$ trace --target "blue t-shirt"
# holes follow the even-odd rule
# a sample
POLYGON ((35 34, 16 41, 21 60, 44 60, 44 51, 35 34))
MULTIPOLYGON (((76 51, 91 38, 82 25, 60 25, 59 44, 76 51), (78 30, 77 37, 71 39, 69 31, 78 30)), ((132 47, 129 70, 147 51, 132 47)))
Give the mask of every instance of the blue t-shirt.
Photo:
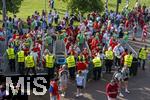
POLYGON ((49 92, 52 93, 54 89, 53 88, 51 85, 49 88, 49 92))
POLYGON ((3 36, 3 32, 0 32, 0 36, 3 36))

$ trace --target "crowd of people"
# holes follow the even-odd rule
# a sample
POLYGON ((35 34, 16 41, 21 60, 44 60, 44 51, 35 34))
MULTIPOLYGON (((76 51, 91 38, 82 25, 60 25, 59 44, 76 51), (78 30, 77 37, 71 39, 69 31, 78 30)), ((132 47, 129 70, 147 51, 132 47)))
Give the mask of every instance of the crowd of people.
POLYGON ((37 74, 37 70, 44 68, 52 81, 50 83, 50 89, 49 89, 51 100, 55 100, 59 99, 59 94, 58 90, 61 89, 61 96, 65 96, 66 90, 68 86, 67 84, 69 80, 76 80, 77 90, 76 97, 82 96, 82 89, 86 87, 86 81, 92 78, 96 81, 101 79, 103 73, 101 72, 106 72, 106 74, 112 74, 113 71, 116 71, 113 76, 111 82, 107 85, 106 89, 108 100, 116 100, 117 95, 123 97, 123 94, 121 93, 122 83, 125 84, 125 92, 130 93, 128 89, 128 82, 129 76, 136 75, 137 69, 138 66, 142 66, 142 69, 145 70, 145 63, 148 57, 148 47, 144 46, 140 49, 138 57, 124 46, 128 41, 130 33, 133 35, 133 40, 136 40, 135 34, 139 34, 138 32, 138 28, 142 29, 142 41, 146 40, 148 32, 148 24, 150 16, 145 6, 140 6, 140 5, 130 10, 126 8, 120 13, 116 13, 112 11, 106 12, 102 15, 97 12, 93 12, 89 14, 84 18, 79 12, 78 16, 71 14, 71 16, 67 10, 64 17, 61 20, 57 10, 51 10, 48 14, 43 10, 41 16, 38 11, 35 11, 33 15, 28 17, 26 21, 24 21, 15 15, 13 18, 9 17, 6 18, 6 28, 5 32, 7 34, 5 38, 4 36, 3 30, 0 30, 0 40, 5 41, 6 39, 8 48, 6 51, 9 63, 9 67, 11 72, 16 72, 18 65, 20 75, 24 75, 37 74), (52 51, 53 44, 56 40, 60 40, 64 41, 66 48, 66 53, 63 54, 66 59, 66 63, 62 65, 56 64, 56 55, 52 51), (75 26, 73 22, 78 22, 79 24, 75 26), (57 85, 57 81, 59 81, 59 86, 57 85), (57 79, 55 78, 57 75, 57 79))

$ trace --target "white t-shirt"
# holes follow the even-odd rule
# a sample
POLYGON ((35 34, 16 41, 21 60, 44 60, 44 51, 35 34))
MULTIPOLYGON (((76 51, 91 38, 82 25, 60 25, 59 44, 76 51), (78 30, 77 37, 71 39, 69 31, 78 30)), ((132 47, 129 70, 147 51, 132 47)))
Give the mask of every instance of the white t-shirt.
POLYGON ((123 80, 123 75, 121 73, 117 72, 116 72, 114 76, 114 77, 120 81, 123 80))
POLYGON ((76 79, 77 86, 83 86, 84 78, 84 77, 77 74, 76 79))

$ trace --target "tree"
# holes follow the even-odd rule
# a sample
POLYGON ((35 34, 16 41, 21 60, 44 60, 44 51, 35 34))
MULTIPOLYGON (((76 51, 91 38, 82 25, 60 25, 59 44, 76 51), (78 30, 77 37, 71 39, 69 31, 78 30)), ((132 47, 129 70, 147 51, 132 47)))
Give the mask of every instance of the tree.
POLYGON ((87 12, 98 11, 98 12, 102 12, 104 9, 104 5, 102 1, 100 0, 65 0, 63 1, 68 1, 68 8, 70 8, 72 12, 79 11, 83 14, 87 12))
MULTIPOLYGON (((14 14, 18 12, 19 12, 19 8, 21 7, 21 2, 24 0, 6 0, 6 11, 14 14)), ((0 0, 0 11, 2 11, 3 5, 2 0, 0 0)))

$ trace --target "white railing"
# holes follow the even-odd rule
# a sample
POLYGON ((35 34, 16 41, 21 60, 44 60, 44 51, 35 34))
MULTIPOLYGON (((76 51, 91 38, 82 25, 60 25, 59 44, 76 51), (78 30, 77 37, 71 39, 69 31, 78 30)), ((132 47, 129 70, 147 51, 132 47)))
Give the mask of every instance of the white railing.
POLYGON ((131 50, 135 55, 137 58, 138 54, 132 46, 128 43, 125 44, 131 49, 131 50))

